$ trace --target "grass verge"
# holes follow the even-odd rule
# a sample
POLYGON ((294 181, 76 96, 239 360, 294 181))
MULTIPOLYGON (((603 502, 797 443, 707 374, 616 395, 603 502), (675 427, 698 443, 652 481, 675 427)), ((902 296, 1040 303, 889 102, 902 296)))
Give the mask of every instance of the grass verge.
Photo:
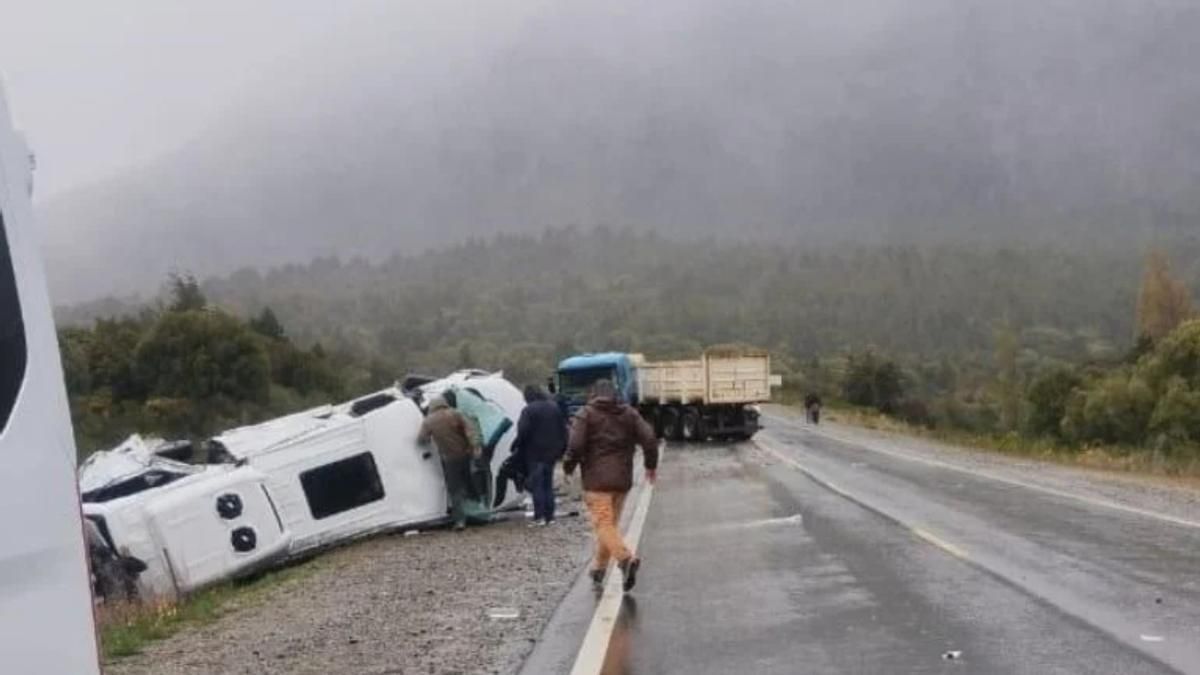
POLYGON ((199 591, 179 600, 116 604, 97 608, 97 621, 103 658, 106 663, 140 653, 150 643, 170 637, 184 630, 209 624, 238 609, 253 605, 278 586, 306 578, 319 570, 320 559, 313 559, 293 565, 266 572, 244 580, 219 584, 199 591))
POLYGON ((837 405, 826 408, 826 417, 831 421, 874 430, 909 435, 969 449, 989 451, 1011 456, 1111 472, 1169 478, 1192 487, 1200 487, 1200 459, 1175 457, 1148 448, 1115 446, 1093 446, 1075 447, 1044 438, 1032 438, 1015 433, 999 435, 975 433, 961 430, 938 428, 933 429, 904 422, 869 409, 837 405))

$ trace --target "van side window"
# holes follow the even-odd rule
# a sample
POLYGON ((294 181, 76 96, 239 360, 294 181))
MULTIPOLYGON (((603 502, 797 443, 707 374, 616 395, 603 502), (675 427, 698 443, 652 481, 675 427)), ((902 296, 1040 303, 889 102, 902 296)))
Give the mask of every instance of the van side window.
POLYGON ((366 452, 302 472, 300 479, 313 519, 320 520, 353 509, 384 498, 383 486, 372 453, 366 452))
POLYGON ((23 320, 16 285, 15 275, 2 212, 0 214, 0 432, 6 428, 25 374, 27 362, 27 353, 23 320))

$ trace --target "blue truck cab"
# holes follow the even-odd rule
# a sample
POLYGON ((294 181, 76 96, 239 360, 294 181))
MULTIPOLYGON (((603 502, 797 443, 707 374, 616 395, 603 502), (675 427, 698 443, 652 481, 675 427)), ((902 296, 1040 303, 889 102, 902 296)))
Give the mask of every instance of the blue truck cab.
POLYGON ((556 374, 556 381, 558 392, 572 415, 587 402, 588 389, 598 380, 607 379, 613 382, 621 399, 626 403, 636 404, 638 399, 634 360, 627 353, 615 352, 577 355, 566 358, 559 363, 556 374))

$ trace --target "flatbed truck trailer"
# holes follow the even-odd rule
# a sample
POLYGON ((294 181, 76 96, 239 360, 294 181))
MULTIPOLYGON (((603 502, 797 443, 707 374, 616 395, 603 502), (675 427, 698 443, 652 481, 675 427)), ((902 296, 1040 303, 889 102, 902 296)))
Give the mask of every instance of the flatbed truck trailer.
POLYGON ((615 352, 572 356, 560 362, 555 376, 558 392, 571 414, 586 403, 587 392, 597 380, 607 379, 613 382, 621 399, 636 407, 662 438, 683 441, 699 441, 709 439, 748 440, 760 429, 758 404, 770 401, 772 387, 780 385, 780 378, 771 374, 769 353, 763 350, 739 348, 713 348, 704 351, 699 358, 686 360, 651 361, 638 354, 615 352))

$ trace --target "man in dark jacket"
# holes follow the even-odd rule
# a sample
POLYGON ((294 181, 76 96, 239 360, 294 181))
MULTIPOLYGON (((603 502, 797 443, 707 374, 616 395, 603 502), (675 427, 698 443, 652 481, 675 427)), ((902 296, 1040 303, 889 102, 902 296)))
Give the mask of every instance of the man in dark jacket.
POLYGON ((555 498, 553 488, 554 467, 566 449, 567 437, 566 422, 556 404, 535 385, 527 385, 524 391, 526 404, 520 416, 512 452, 524 457, 527 467, 527 486, 532 496, 534 508, 534 520, 532 525, 547 525, 555 520, 555 498))
POLYGON ((809 393, 804 400, 804 404, 807 415, 807 421, 811 424, 819 424, 822 405, 822 401, 819 395, 815 393, 809 393))
POLYGON ((619 401, 612 383, 602 379, 593 385, 592 399, 573 419, 564 469, 569 476, 577 465, 581 466, 583 488, 597 543, 597 551, 591 574, 596 585, 601 584, 609 561, 615 558, 624 575, 625 591, 633 588, 641 561, 626 546, 618 530, 618 522, 627 495, 632 486, 634 455, 639 444, 642 448, 647 479, 652 485, 655 481, 659 456, 657 439, 652 428, 635 409, 619 401))

